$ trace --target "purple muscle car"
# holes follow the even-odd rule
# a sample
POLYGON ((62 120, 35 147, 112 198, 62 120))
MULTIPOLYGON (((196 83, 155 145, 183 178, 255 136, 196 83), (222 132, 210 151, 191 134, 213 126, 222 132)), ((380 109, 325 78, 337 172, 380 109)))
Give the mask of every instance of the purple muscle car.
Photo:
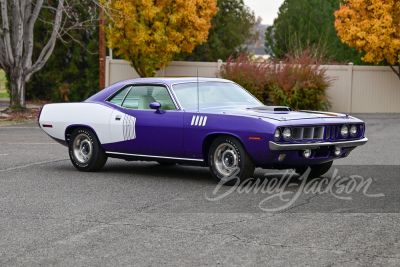
POLYGON ((162 164, 190 164, 208 166, 213 176, 219 180, 223 179, 229 181, 232 177, 241 179, 252 177, 255 167, 274 169, 283 169, 294 168, 300 175, 310 167, 310 176, 317 177, 327 172, 335 159, 347 157, 355 147, 365 144, 368 139, 364 137, 365 125, 362 121, 352 116, 328 112, 306 111, 294 111, 287 107, 277 106, 265 106, 252 95, 237 84, 228 80, 213 78, 142 78, 119 82, 108 87, 82 102, 74 103, 48 104, 44 106, 38 119, 39 125, 47 134, 60 143, 68 147, 71 161, 79 171, 96 171, 101 169, 109 157, 131 160, 143 160, 156 161, 162 164))

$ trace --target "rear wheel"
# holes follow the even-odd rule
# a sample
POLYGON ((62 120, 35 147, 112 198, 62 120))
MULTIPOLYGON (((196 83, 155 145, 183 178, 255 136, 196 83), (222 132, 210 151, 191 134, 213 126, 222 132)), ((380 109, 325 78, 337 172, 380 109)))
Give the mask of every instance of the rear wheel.
POLYGON ((209 168, 214 178, 215 178, 219 181, 223 180, 225 185, 234 185, 238 180, 243 180, 252 176, 255 169, 255 164, 248 154, 246 150, 239 140, 230 136, 221 136, 216 138, 211 145, 208 156, 209 168))
MULTIPOLYGON (((321 176, 328 172, 331 167, 333 163, 333 161, 331 161, 321 164, 309 166, 311 169, 311 170, 308 176, 310 178, 316 178, 321 176)), ((308 167, 298 167, 294 169, 300 176, 304 174, 307 171, 308 167)))
POLYGON ((78 128, 73 131, 70 138, 69 147, 69 153, 70 159, 75 168, 80 171, 84 171, 88 172, 100 170, 103 167, 107 160, 107 157, 96 136, 93 131, 86 128, 78 128))

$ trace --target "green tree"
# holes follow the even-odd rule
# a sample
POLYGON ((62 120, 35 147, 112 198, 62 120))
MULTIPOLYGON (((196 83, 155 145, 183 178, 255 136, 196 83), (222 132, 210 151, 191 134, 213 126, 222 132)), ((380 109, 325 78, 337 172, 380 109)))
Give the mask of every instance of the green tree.
MULTIPOLYGON (((56 41, 55 47, 53 53, 42 70, 34 74, 26 86, 26 97, 29 101, 38 99, 56 101, 81 101, 98 91, 99 77, 98 42, 98 30, 97 21, 95 20, 90 24, 86 24, 77 27, 78 23, 91 20, 98 17, 97 6, 92 0, 85 0, 74 6, 73 12, 75 16, 71 17, 65 26, 67 28, 72 27, 69 31, 56 41)), ((35 42, 34 57, 38 56, 45 44, 43 41, 48 33, 49 25, 43 21, 35 23, 34 33, 38 41, 35 42)), ((42 16, 47 17, 46 12, 42 16)))
POLYGON ((352 62, 356 64, 365 64, 361 59, 361 54, 355 49, 343 44, 337 34, 334 26, 335 18, 334 13, 339 7, 341 0, 285 0, 281 6, 278 13, 278 17, 274 20, 274 24, 267 29, 266 36, 266 52, 274 58, 282 59, 288 53, 302 55, 308 48, 312 56, 323 57, 324 62, 330 61, 341 62, 352 62))
POLYGON ((225 61, 233 54, 234 58, 246 51, 245 44, 253 39, 252 27, 256 23, 254 13, 244 4, 243 0, 218 0, 217 5, 219 9, 217 14, 211 21, 211 26, 207 42, 197 46, 192 53, 181 53, 176 56, 174 60, 199 61, 207 61, 212 62, 221 59, 225 61))

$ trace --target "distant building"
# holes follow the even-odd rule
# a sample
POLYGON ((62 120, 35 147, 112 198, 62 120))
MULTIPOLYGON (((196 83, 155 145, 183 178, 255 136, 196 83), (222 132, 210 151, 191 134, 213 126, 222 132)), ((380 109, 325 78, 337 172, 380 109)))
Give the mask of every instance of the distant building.
POLYGON ((252 30, 258 38, 252 42, 246 45, 247 51, 250 53, 254 53, 255 57, 256 56, 270 57, 266 54, 265 49, 265 35, 266 29, 270 26, 268 25, 260 24, 256 24, 253 28, 252 30))

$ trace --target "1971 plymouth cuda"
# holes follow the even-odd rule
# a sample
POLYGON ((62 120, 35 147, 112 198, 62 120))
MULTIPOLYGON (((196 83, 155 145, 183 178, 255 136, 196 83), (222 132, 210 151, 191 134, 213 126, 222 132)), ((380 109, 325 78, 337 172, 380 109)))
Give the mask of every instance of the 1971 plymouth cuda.
POLYGON ((302 175, 310 166, 310 175, 316 177, 327 172, 335 159, 347 157, 353 149, 366 143, 368 139, 364 137, 365 125, 362 121, 352 116, 329 112, 307 111, 294 111, 287 107, 275 106, 266 106, 237 84, 228 80, 213 78, 146 78, 127 80, 113 84, 84 101, 79 103, 70 103, 48 104, 43 107, 38 119, 39 126, 53 139, 68 147, 70 158, 75 168, 81 171, 96 171, 101 169, 109 157, 131 160, 145 160, 156 161, 162 164, 191 164, 208 166, 213 176, 219 180, 223 179, 229 181, 232 177, 242 179, 253 176, 255 167, 274 169, 285 169, 292 168, 302 175))

